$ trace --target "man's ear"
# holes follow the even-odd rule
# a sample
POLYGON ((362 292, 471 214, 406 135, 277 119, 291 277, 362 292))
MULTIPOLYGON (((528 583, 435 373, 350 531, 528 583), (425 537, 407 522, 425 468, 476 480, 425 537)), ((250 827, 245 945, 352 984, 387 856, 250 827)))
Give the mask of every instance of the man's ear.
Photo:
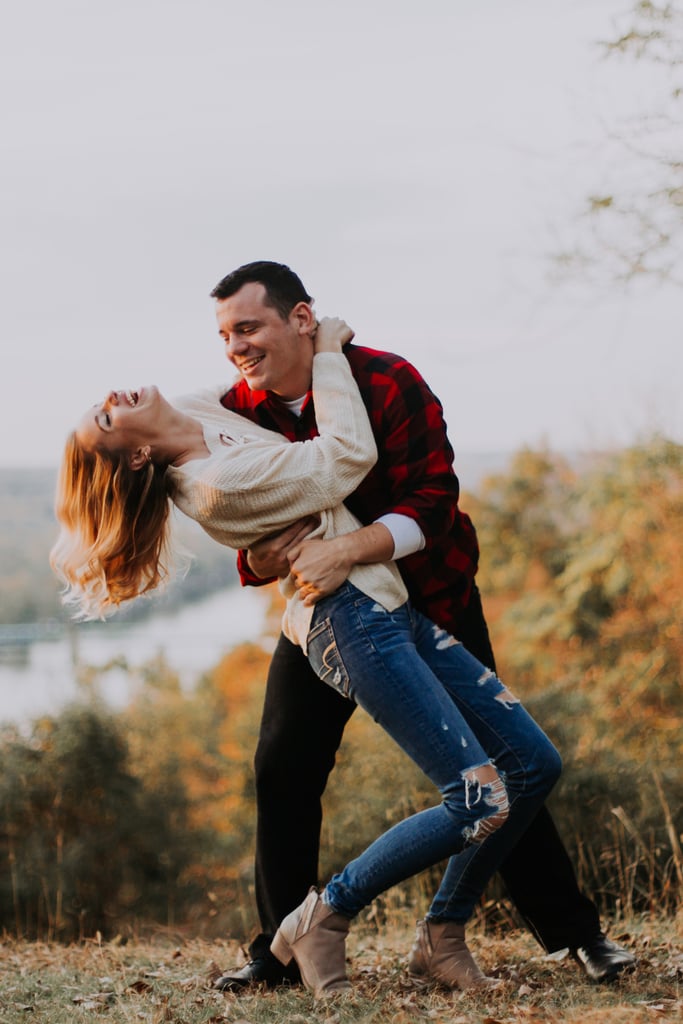
POLYGON ((151 448, 148 446, 144 446, 129 454, 128 459, 129 466, 131 469, 136 471, 141 469, 151 462, 151 448))
POLYGON ((290 316, 295 324, 300 334, 305 335, 309 335, 314 331, 317 324, 316 317, 310 304, 302 301, 296 304, 291 311, 290 316))

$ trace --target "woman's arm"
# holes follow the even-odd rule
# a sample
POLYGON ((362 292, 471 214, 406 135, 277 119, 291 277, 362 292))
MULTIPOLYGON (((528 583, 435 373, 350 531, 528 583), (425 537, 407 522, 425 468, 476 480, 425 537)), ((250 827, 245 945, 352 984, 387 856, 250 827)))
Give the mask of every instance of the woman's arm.
MULTIPOLYGON (((248 568, 254 575, 265 581, 288 575, 290 554, 293 549, 300 550, 300 544, 319 523, 319 518, 311 516, 307 516, 290 524, 280 532, 264 538, 246 550, 245 556, 248 568)), ((341 318, 324 318, 317 325, 314 337, 314 354, 325 351, 341 353, 344 345, 353 340, 354 332, 341 318)))
POLYGON ((313 367, 313 392, 319 436, 308 441, 288 443, 267 431, 241 445, 238 440, 226 450, 226 459, 212 457, 201 469, 196 493, 179 502, 181 509, 194 517, 214 535, 221 534, 222 542, 234 547, 248 547, 259 537, 287 526, 295 519, 337 506, 356 488, 376 460, 376 447, 365 408, 345 357, 341 354, 342 342, 353 334, 343 321, 324 321, 318 329, 313 367))

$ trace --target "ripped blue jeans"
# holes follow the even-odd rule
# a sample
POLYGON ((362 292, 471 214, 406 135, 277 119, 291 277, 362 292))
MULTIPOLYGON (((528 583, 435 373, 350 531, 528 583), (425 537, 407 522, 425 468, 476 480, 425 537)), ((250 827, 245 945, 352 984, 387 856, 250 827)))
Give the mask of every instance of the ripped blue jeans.
POLYGON ((442 803, 406 818, 383 834, 328 882, 322 898, 338 912, 352 918, 387 888, 449 857, 444 877, 430 907, 427 917, 464 923, 493 873, 538 811, 561 773, 560 756, 543 732, 500 680, 465 650, 461 644, 406 603, 391 614, 347 581, 339 590, 316 604, 307 643, 309 660, 319 678, 365 709, 440 790, 442 803), (453 880, 463 877, 457 863, 460 852, 467 861, 467 903, 458 897, 453 880), (499 781, 479 783, 476 770, 493 765, 499 781), (477 858, 467 858, 467 850, 477 845, 477 858))

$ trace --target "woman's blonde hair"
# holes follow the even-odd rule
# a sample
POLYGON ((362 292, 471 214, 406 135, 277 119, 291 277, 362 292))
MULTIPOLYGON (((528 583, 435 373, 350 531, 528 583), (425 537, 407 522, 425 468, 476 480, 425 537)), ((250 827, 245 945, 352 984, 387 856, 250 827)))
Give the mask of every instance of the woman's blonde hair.
POLYGON ((76 607, 76 618, 102 618, 121 603, 151 591, 168 579, 170 497, 164 468, 151 463, 141 470, 131 470, 125 454, 114 454, 101 450, 87 451, 72 432, 67 441, 58 479, 55 511, 61 526, 60 534, 50 554, 50 565, 65 585, 62 597, 65 604, 76 607))

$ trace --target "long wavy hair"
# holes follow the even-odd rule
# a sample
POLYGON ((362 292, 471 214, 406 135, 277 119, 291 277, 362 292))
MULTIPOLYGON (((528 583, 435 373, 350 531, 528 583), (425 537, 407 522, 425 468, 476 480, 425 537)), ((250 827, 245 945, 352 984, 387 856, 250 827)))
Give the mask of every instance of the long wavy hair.
POLYGON ((124 454, 111 454, 102 450, 86 451, 73 432, 67 440, 58 479, 55 511, 62 529, 50 554, 50 566, 64 584, 62 601, 75 609, 75 617, 83 619, 103 618, 124 602, 153 590, 165 582, 170 576, 170 495, 164 467, 150 463, 142 470, 132 470, 124 454))

